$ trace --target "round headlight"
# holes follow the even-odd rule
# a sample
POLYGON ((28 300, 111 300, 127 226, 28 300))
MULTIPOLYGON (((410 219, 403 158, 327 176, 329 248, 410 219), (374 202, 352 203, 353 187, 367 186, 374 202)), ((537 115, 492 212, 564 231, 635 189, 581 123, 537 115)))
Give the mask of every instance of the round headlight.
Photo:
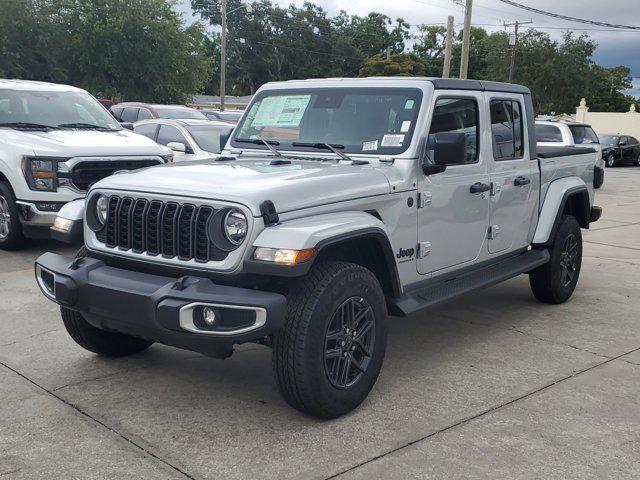
POLYGON ((228 211, 224 218, 223 225, 224 232, 227 239, 230 242, 234 245, 240 245, 246 237, 248 230, 248 222, 246 216, 239 210, 234 208, 228 211))
POLYGON ((95 212, 96 218, 100 224, 100 225, 104 225, 106 221, 108 209, 108 197, 104 195, 100 195, 98 199, 96 200, 95 205, 95 212))

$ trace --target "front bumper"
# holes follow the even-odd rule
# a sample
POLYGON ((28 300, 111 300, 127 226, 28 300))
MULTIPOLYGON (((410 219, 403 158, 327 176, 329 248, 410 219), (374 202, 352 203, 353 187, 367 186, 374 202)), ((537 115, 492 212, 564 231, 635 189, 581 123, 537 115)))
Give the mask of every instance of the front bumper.
POLYGON ((29 202, 18 200, 17 203, 19 212, 20 220, 23 225, 30 227, 48 227, 52 226, 59 210, 63 206, 65 202, 29 202))
POLYGON ((229 357, 235 344, 259 340, 279 329, 285 321, 286 299, 280 294, 214 284, 210 279, 199 277, 174 278, 131 271, 107 266, 103 261, 91 258, 75 259, 47 252, 35 261, 36 279, 44 295, 61 305, 80 312, 89 323, 97 328, 126 334, 220 358, 229 357), (213 308, 221 322, 214 327, 208 326, 196 317, 198 309, 207 306, 213 308))

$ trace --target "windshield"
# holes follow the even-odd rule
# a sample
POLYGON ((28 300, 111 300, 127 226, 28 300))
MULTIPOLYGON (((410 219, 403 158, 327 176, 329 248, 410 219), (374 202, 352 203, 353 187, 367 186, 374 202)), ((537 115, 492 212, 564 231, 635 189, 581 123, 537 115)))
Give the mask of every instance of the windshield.
POLYGON ((601 135, 600 137, 602 145, 618 145, 619 140, 620 136, 608 135, 601 135))
POLYGON ((0 89, 0 124, 12 124, 13 128, 35 125, 45 128, 91 128, 113 130, 121 130, 120 126, 95 98, 87 93, 78 91, 39 91, 0 89))
POLYGON ((156 108, 158 118, 167 119, 202 119, 207 120, 208 118, 203 114, 197 110, 185 107, 183 108, 178 107, 172 108, 166 108, 156 108))
MULTIPOLYGON (((386 154, 399 154, 409 148, 423 94, 419 89, 395 88, 361 88, 339 88, 280 90, 264 91, 258 94, 248 113, 237 127, 231 144, 236 147, 246 147, 246 143, 236 141, 262 138, 277 146, 278 150, 312 150, 312 147, 298 145, 299 143, 324 144, 328 143, 347 153, 386 154)), ((259 145, 251 148, 266 148, 259 145)))
POLYGON ((213 153, 220 153, 225 144, 228 139, 233 127, 226 127, 203 125, 205 126, 187 126, 186 129, 200 148, 205 151, 213 153))

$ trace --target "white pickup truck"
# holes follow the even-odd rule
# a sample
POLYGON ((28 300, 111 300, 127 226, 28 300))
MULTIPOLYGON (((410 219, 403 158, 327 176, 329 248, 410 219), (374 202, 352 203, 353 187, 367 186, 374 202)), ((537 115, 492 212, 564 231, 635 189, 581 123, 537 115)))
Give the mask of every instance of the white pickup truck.
POLYGON ((518 85, 469 80, 417 78, 374 78, 296 81, 268 84, 259 89, 219 158, 198 162, 184 162, 112 176, 91 187, 84 208, 84 246, 75 259, 47 252, 35 261, 37 282, 45 296, 61 305, 63 323, 72 338, 84 349, 110 357, 137 353, 157 342, 221 358, 231 355, 235 344, 254 342, 272 347, 275 379, 287 403, 321 419, 339 416, 359 406, 374 386, 384 359, 388 316, 429 316, 425 309, 473 290, 493 285, 523 273, 529 275, 533 295, 542 302, 555 305, 569 299, 577 284, 582 260, 582 230, 600 217, 602 210, 594 205, 592 148, 576 147, 537 152, 530 90, 518 85))
POLYGON ((68 86, 40 82, 0 79, 0 249, 11 250, 21 248, 25 243, 25 237, 47 236, 58 211, 67 202, 84 197, 89 186, 116 171, 137 169, 166 163, 173 158, 172 152, 147 138, 124 129, 93 96, 83 90, 68 86))

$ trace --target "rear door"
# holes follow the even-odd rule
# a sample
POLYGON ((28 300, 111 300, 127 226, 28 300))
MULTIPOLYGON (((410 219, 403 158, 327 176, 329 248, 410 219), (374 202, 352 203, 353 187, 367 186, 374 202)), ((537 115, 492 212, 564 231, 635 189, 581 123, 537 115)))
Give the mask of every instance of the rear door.
POLYGON ((420 172, 418 178, 421 199, 418 218, 418 238, 421 252, 417 261, 417 269, 420 274, 438 274, 449 268, 475 263, 485 246, 489 209, 488 190, 490 181, 487 169, 487 157, 480 154, 487 149, 482 147, 481 124, 486 117, 481 110, 483 103, 482 92, 460 91, 442 91, 435 97, 431 120, 425 148, 428 162, 433 159, 433 149, 435 134, 441 132, 461 132, 466 134, 466 160, 464 164, 448 165, 444 172, 427 176, 420 172), (475 184, 486 186, 487 190, 474 192, 471 187, 475 184))
POLYGON ((527 246, 530 227, 537 203, 532 196, 535 175, 537 171, 535 161, 531 160, 526 133, 528 129, 522 95, 497 92, 486 92, 485 96, 490 109, 491 137, 493 154, 491 172, 490 217, 488 249, 490 254, 503 253, 527 246))

